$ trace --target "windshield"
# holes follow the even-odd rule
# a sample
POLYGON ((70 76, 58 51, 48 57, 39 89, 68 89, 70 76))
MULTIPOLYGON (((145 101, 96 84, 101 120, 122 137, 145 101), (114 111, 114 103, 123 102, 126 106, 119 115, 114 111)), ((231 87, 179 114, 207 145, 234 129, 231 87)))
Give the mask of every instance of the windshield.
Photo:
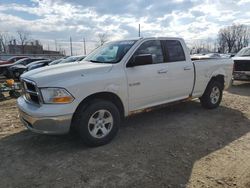
POLYGON ((86 61, 88 61, 98 63, 117 63, 121 60, 131 47, 135 44, 136 40, 126 40, 122 41, 110 42, 98 48, 84 59, 86 61))
POLYGON ((244 48, 238 52, 236 56, 238 57, 249 56, 250 56, 250 48, 244 48))

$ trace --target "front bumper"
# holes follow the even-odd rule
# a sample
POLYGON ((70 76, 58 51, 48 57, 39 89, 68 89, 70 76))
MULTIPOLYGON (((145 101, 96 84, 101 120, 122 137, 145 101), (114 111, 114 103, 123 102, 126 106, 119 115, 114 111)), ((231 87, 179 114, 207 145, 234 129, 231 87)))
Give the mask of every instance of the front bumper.
POLYGON ((63 115, 53 116, 41 116, 37 117, 34 115, 30 115, 29 110, 30 109, 24 109, 22 103, 21 104, 22 101, 19 97, 18 103, 19 113, 19 117, 22 122, 27 128, 33 132, 34 132, 42 134, 55 134, 53 135, 61 134, 65 134, 69 132, 70 130, 71 121, 72 117, 72 114, 63 115))
POLYGON ((250 81, 250 71, 237 71, 236 73, 236 70, 233 74, 233 78, 234 80, 245 81, 250 81))

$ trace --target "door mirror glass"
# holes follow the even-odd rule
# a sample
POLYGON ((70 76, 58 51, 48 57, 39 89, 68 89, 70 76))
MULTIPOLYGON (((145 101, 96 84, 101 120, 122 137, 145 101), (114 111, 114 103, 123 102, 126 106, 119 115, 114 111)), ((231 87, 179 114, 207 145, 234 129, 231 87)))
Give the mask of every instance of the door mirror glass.
POLYGON ((153 59, 151 54, 142 54, 134 56, 134 61, 132 61, 126 66, 130 67, 139 66, 153 64, 153 59))

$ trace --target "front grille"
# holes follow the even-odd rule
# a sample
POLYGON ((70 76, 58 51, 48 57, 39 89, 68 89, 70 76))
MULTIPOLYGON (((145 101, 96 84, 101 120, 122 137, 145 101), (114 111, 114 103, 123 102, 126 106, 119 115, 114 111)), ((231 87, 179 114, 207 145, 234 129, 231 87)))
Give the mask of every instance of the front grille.
POLYGON ((250 60, 234 60, 234 70, 237 71, 250 71, 250 60))
POLYGON ((24 79, 26 80, 21 80, 22 85, 23 89, 23 93, 26 100, 30 102, 32 102, 36 104, 40 104, 40 96, 39 91, 35 83, 29 80, 24 79))

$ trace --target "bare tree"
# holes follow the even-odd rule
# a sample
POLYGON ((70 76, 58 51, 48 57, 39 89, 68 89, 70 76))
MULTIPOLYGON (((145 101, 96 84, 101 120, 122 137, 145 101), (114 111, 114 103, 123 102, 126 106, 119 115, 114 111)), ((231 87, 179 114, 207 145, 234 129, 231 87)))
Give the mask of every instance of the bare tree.
POLYGON ((211 41, 210 39, 204 40, 200 40, 202 39, 193 41, 192 46, 192 54, 197 53, 205 53, 212 52, 214 50, 213 47, 213 41, 211 41))
POLYGON ((20 45, 21 45, 21 50, 24 55, 24 51, 25 45, 28 41, 29 39, 29 34, 30 36, 29 32, 22 30, 18 30, 17 33, 20 45))
POLYGON ((218 42, 220 51, 224 53, 227 52, 231 53, 232 52, 237 52, 242 48, 248 45, 250 36, 249 33, 249 27, 245 25, 240 24, 238 25, 234 24, 234 25, 221 29, 218 34, 218 42))
POLYGON ((103 45, 104 43, 108 41, 108 37, 107 33, 100 33, 98 34, 98 38, 97 45, 98 47, 103 45))
POLYGON ((244 47, 248 46, 249 41, 250 37, 250 32, 249 27, 248 27, 244 25, 238 25, 237 30, 236 43, 234 48, 235 52, 237 52, 243 48, 244 47))
POLYGON ((10 36, 8 32, 3 31, 1 32, 0 33, 0 52, 7 53, 7 47, 9 43, 13 37, 14 36, 10 36))

